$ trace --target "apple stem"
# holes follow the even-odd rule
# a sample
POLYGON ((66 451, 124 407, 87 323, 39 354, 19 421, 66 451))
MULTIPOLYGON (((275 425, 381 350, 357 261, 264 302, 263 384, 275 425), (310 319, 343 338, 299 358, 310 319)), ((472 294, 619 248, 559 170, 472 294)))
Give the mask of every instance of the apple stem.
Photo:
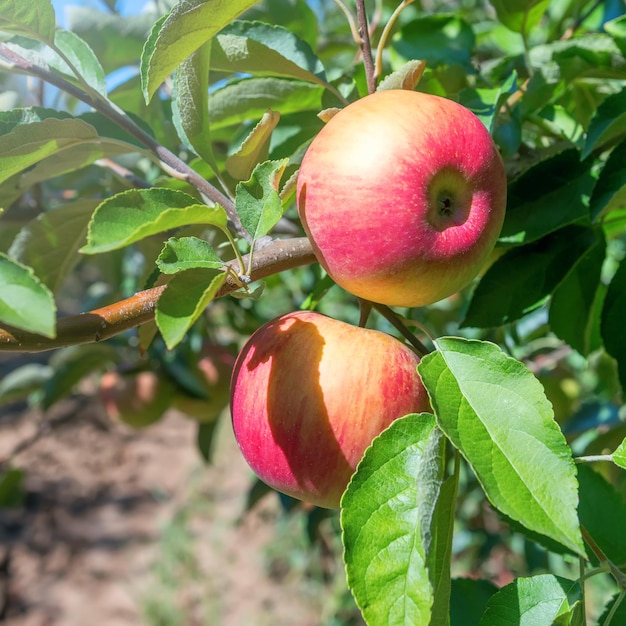
POLYGON ((372 303, 369 301, 358 298, 360 313, 359 326, 364 328, 366 324, 373 307, 372 303))
POLYGON ((358 25, 360 38, 360 45, 367 82, 368 93, 374 93, 376 89, 376 80, 374 63, 372 53, 368 21, 365 6, 365 0, 356 0, 356 5, 358 25))
POLYGON ((420 358, 431 352, 406 326, 397 314, 393 310, 386 306, 378 303, 370 303, 371 307, 375 309, 379 313, 393 326, 394 326, 411 345, 420 358))

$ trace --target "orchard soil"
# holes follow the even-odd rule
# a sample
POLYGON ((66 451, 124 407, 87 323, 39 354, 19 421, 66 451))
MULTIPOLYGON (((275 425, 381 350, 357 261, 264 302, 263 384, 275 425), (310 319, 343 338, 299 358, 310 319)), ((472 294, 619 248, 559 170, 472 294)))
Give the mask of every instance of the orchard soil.
MULTIPOLYGON (((39 409, 16 403, 0 410, 0 464, 24 470, 22 504, 0 510, 0 622, 16 626, 135 626, 139 625, 240 626, 315 626, 329 622, 347 600, 335 554, 325 561, 307 541, 300 515, 285 515, 277 496, 271 492, 246 513, 246 496, 253 479, 234 442, 227 414, 221 419, 214 463, 206 466, 195 447, 196 423, 172 410, 156 425, 138 432, 109 420, 91 391, 82 389, 43 414, 39 409)), ((347 624, 361 624, 351 608, 347 624)), ((0 369, 6 371, 11 359, 2 356, 0 369)))

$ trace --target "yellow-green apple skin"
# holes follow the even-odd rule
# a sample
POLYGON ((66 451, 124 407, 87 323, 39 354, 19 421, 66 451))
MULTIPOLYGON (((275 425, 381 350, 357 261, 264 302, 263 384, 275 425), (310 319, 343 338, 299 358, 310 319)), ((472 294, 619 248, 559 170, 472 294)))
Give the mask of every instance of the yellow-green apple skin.
POLYGON ((300 217, 319 262, 341 287, 361 298, 388 305, 413 307, 427 305, 450 296, 470 283, 488 259, 501 230, 505 212, 507 180, 503 162, 486 128, 472 112, 449 99, 407 90, 389 90, 374 93, 352 103, 333 116, 311 143, 303 159, 297 181, 297 200, 300 217))
POLYGON ((231 383, 231 409, 234 432, 241 451, 254 472, 267 484, 281 492, 322 507, 338 509, 341 496, 366 449, 377 436, 396 419, 410 413, 431 411, 426 391, 417 372, 418 356, 403 343, 391 336, 378 331, 356 327, 314 312, 301 311, 284 315, 262 326, 250 338, 237 358, 231 383))

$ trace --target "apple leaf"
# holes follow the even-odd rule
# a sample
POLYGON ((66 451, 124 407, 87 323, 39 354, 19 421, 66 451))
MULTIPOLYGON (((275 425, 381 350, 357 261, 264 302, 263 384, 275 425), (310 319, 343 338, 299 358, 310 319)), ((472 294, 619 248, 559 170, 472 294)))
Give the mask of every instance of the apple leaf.
POLYGON ((612 211, 626 206, 626 141, 622 141, 611 153, 605 163, 599 175, 590 200, 591 216, 595 220, 612 211))
POLYGON ((601 274, 606 252, 606 243, 600 231, 596 231, 597 238, 595 243, 590 246, 575 264, 570 272, 554 291, 549 310, 549 323, 554 333, 581 354, 586 356, 601 345, 598 322, 599 314, 597 307, 599 292, 603 290, 601 274), (572 315, 572 311, 576 311, 577 315, 572 315))
POLYGON ((96 205, 96 200, 80 200, 43 213, 42 213, 23 227, 9 249, 9 254, 12 259, 32 267, 41 282, 49 288, 53 293, 57 292, 79 259, 78 251, 85 242, 88 224, 92 212, 96 205))
POLYGON ((171 279, 158 300, 155 317, 156 323, 169 350, 173 349, 184 337, 189 328, 193 325, 216 295, 226 278, 226 272, 214 269, 200 268, 195 268, 180 272, 171 279))
POLYGON ((34 274, 32 269, 8 258, 5 254, 0 253, 0 322, 4 323, 26 331, 52 338, 56 336, 56 307, 53 296, 49 290, 34 274))
POLYGON ((257 165, 254 169, 252 175, 248 181, 238 183, 236 190, 236 210, 246 231, 252 236, 253 241, 268 234, 282 216, 284 210, 278 191, 281 177, 288 163, 288 158, 277 161, 270 161, 257 165))
POLYGON ((349 585, 367 623, 394 626, 429 623, 434 599, 433 583, 429 575, 428 563, 433 551, 432 535, 438 499, 441 491, 444 458, 442 433, 437 429, 433 416, 428 414, 413 414, 397 420, 373 442, 361 461, 342 499, 341 521, 343 532, 344 554, 349 585))
POLYGON ((19 400, 26 399, 31 393, 40 391, 47 381, 53 374, 53 370, 51 366, 47 364, 33 363, 27 363, 11 370, 3 376, 0 382, 0 406, 19 400))
POLYGON ((451 626, 465 626, 478 624, 479 621, 485 610, 486 605, 489 599, 498 589, 494 584, 487 580, 481 579, 461 578, 451 580, 450 625, 451 626))
POLYGON ((165 188, 129 190, 115 195, 101 203, 96 209, 89 225, 88 242, 81 250, 84 254, 96 254, 121 248, 147 237, 170 229, 193 224, 203 224, 212 225, 223 230, 227 230, 227 217, 223 208, 219 206, 212 207, 198 203, 195 198, 182 192, 165 188))
POLYGON ((267 159, 269 154, 269 147, 272 133, 280 119, 280 114, 271 110, 267 110, 264 114, 262 118, 249 134, 237 150, 226 159, 226 168, 229 174, 236 180, 242 181, 250 178, 255 166, 267 159))
POLYGON ((567 276, 574 271, 578 262, 597 241, 598 236, 594 229, 577 226, 568 226, 533 243, 511 249, 496 261, 487 271, 475 289, 461 327, 495 327, 514 321, 542 306, 567 276))
MULTIPOLYGON (((578 477, 580 493, 579 515, 581 524, 610 561, 620 565, 626 562, 626 537, 623 532, 626 522, 626 504, 622 495, 599 473, 586 464, 579 464, 578 469, 578 477)), ((588 556, 594 564, 598 564, 598 558, 591 549, 587 549, 588 556)))
POLYGON ((229 84, 211 94, 209 98, 209 121, 213 130, 235 125, 246 121, 260 119, 269 108, 283 115, 310 110, 316 112, 322 109, 322 96, 325 90, 319 86, 299 81, 268 77, 243 79, 229 84))
POLYGON ((586 158, 593 151, 620 136, 626 135, 626 87, 620 91, 607 97, 597 108, 589 125, 585 142, 582 151, 582 159, 586 158))
POLYGON ((0 136, 0 183, 5 181, 13 175, 30 167, 47 157, 86 142, 92 142, 98 139, 97 131, 90 125, 79 119, 57 119, 50 117, 39 122, 16 125, 11 131, 0 136))
POLYGON ((544 574, 526 578, 518 578, 492 595, 487 604, 486 610, 478 626, 507 626, 511 624, 518 624, 522 626, 551 626, 562 623, 570 624, 570 621, 560 622, 575 611, 582 597, 582 590, 578 581, 571 580, 549 574, 544 574))
POLYGON ((626 327, 623 322, 623 315, 626 305, 626 259, 622 259, 608 287, 601 316, 600 330, 606 351, 617 360, 618 372, 622 389, 626 389, 626 327))
POLYGON ((169 75, 187 58, 239 15, 254 5, 257 0, 179 0, 166 15, 156 23, 145 45, 141 60, 142 87, 146 103, 148 103, 158 88, 169 75))
POLYGON ((625 469, 626 469, 626 440, 624 440, 613 453, 612 456, 613 462, 617 465, 625 469))
POLYGON ((165 274, 173 274, 182 271, 195 268, 220 269, 224 267, 224 261, 221 260, 209 243, 196 237, 183 237, 181 238, 170 238, 166 243, 156 262, 160 271, 165 274))
POLYGON ((588 199, 595 184, 595 179, 591 172, 592 162, 580 162, 580 155, 577 150, 571 149, 562 152, 535 165, 509 185, 505 219, 500 237, 500 242, 520 244, 535 241, 556 230, 572 223, 589 221, 589 212, 588 199), (550 210, 545 210, 548 205, 550 210))
POLYGON ((620 624, 626 624, 626 595, 623 591, 614 595, 607 604, 604 611, 597 622, 598 626, 616 626, 620 624))
POLYGON ((550 3, 550 0, 489 0, 495 9, 499 21, 512 31, 526 35, 530 33, 538 25, 545 13, 550 3))
POLYGON ((211 47, 209 42, 201 46, 192 54, 182 62, 175 74, 174 89, 174 97, 172 101, 172 118, 178 134, 191 150, 197 154, 209 164, 214 172, 219 172, 212 149, 211 136, 208 120, 209 63, 211 47))
POLYGON ((60 29, 55 32, 54 41, 55 48, 61 51, 80 75, 78 77, 65 61, 59 57, 58 62, 52 66, 75 83, 80 76, 87 84, 103 96, 107 95, 106 79, 104 71, 98 59, 88 44, 76 34, 70 31, 60 29))
POLYGON ((440 14, 421 17, 412 20, 403 26, 400 33, 393 38, 391 54, 401 58, 397 62, 419 59, 426 61, 428 67, 432 69, 444 65, 455 65, 460 66, 470 73, 477 73, 471 62, 475 41, 475 34, 470 24, 456 15, 440 14))
POLYGON ((222 29, 214 39, 211 61, 211 69, 232 73, 277 76, 305 81, 327 86, 324 66, 308 44, 284 27, 257 21, 236 20, 222 29))
POLYGON ((429 393, 439 426, 470 464, 491 503, 504 514, 530 530, 555 540, 577 554, 585 554, 578 524, 576 471, 569 446, 554 419, 552 408, 545 395, 542 385, 522 363, 508 356, 495 344, 453 337, 437 339, 437 351, 424 357, 417 368, 429 393))
POLYGON ((26 2, 22 0, 0 0, 0 31, 12 33, 49 43, 54 42, 55 24, 55 14, 53 6, 50 0, 30 0, 26 2))
POLYGON ((626 56, 626 15, 620 15, 620 16, 612 20, 605 22, 603 26, 605 31, 612 36, 624 56, 626 56))

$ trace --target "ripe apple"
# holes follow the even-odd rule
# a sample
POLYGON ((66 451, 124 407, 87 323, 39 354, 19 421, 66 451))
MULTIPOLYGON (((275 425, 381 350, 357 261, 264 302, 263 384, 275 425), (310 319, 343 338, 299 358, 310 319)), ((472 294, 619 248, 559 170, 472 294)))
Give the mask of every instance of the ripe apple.
POLYGON ((402 342, 382 332, 356 327, 313 312, 301 311, 281 316, 258 329, 250 338, 237 358, 231 383, 231 407, 234 432, 240 448, 249 465, 265 483, 286 494, 326 508, 336 508, 354 470, 372 440, 394 420, 406 414, 431 410, 427 394, 417 373, 418 356, 402 342))
POLYGON ((228 405, 230 396, 229 384, 235 360, 235 356, 226 348, 218 344, 207 343, 202 348, 201 355, 197 362, 191 366, 191 374, 196 379, 199 389, 203 391, 205 397, 193 396, 182 391, 177 393, 174 402, 175 407, 196 421, 205 423, 214 421, 228 405))
POLYGON ((167 380, 160 377, 153 371, 143 371, 125 375, 113 371, 104 373, 101 379, 99 391, 101 400, 106 412, 110 418, 124 423, 135 428, 145 427, 158 421, 170 406, 174 396, 174 385, 167 380))
POLYGON ((486 128, 475 115, 463 106, 442 97, 406 90, 388 90, 374 93, 352 103, 331 118, 314 139, 303 158, 297 182, 297 200, 300 217, 318 260, 334 280, 346 290, 364 299, 394 306, 424 306, 452 295, 470 282, 488 259, 501 230, 506 204, 506 175, 502 160, 486 128))

